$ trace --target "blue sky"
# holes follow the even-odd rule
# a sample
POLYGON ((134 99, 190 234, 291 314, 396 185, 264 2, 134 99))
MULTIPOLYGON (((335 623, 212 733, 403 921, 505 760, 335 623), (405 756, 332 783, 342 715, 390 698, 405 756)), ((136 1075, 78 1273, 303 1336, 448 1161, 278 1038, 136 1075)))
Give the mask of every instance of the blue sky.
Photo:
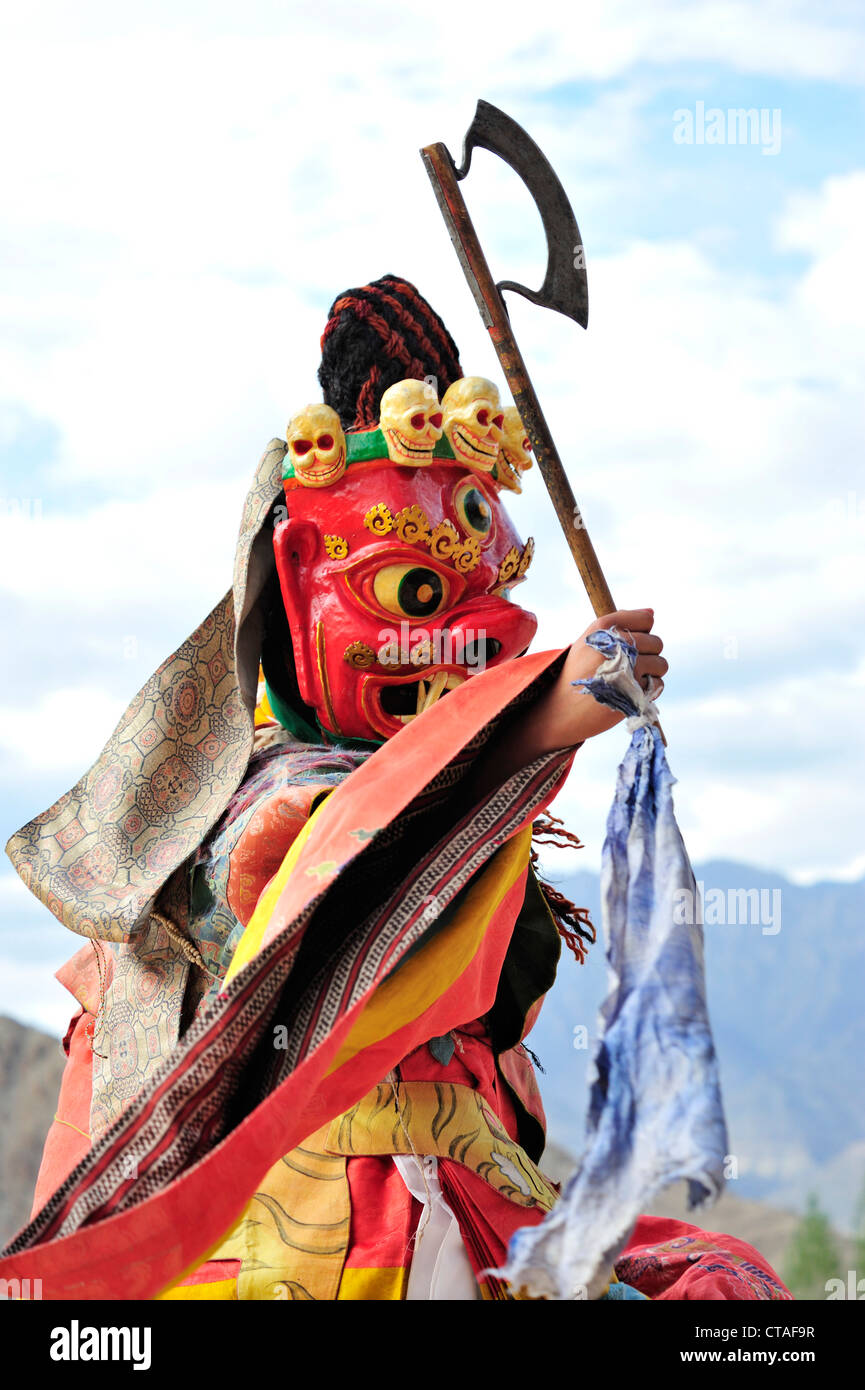
MULTIPOLYGON (((672 667, 663 701, 681 824, 694 859, 725 857, 773 868, 802 881, 865 873, 861 828, 863 664, 860 639, 865 531, 862 437, 865 23, 851 4, 658 3, 441 5, 433 12, 387 3, 303 5, 34 3, 0 20, 0 172, 7 195, 0 213, 0 579, 7 675, 0 701, 3 838, 78 779, 139 686, 227 588, 242 497, 264 445, 316 391, 317 337, 336 292, 393 269, 413 279, 449 322, 467 371, 498 379, 498 368, 433 201, 417 147, 442 138, 456 155, 479 95, 512 113, 549 155, 570 194, 585 243, 591 306, 589 331, 515 300, 512 319, 617 601, 655 606, 672 667), (674 113, 697 106, 780 110, 781 149, 675 144, 674 113)), ((573 641, 591 617, 536 471, 512 511, 518 529, 539 543, 524 601, 540 615, 539 646, 573 641)), ((44 975, 77 945, 0 869, 7 1010, 43 1019, 59 1008, 44 975)), ((514 175, 479 156, 465 191, 496 273, 539 284, 544 256, 537 217, 514 175)), ((585 840, 584 866, 596 866, 623 732, 583 750, 558 808, 585 840)))

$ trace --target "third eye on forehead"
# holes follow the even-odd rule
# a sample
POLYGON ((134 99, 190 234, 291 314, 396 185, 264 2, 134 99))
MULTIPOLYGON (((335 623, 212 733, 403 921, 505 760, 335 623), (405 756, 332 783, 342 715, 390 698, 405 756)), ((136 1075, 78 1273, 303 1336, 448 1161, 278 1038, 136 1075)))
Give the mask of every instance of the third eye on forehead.
POLYGON ((492 519, 492 511, 488 501, 480 489, 471 486, 461 490, 458 494, 456 501, 457 512, 461 517, 476 534, 484 535, 488 533, 491 527, 492 519))

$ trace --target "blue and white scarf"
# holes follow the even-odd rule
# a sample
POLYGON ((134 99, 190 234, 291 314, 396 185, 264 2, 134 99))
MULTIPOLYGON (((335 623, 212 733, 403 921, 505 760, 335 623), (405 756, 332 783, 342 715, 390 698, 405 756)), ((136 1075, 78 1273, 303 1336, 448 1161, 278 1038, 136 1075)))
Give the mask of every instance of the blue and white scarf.
POLYGON ((512 1239, 502 1277, 531 1296, 565 1300, 598 1298, 637 1218, 660 1189, 678 1180, 688 1180, 691 1207, 713 1201, 721 1192, 727 1143, 716 1057, 706 1006, 703 941, 698 912, 682 914, 681 902, 698 903, 694 875, 674 813, 670 773, 654 705, 632 674, 637 650, 614 630, 594 632, 586 640, 606 657, 593 679, 579 682, 596 699, 627 714, 632 739, 620 767, 602 855, 601 901, 611 989, 601 1010, 601 1035, 595 1054, 585 1150, 558 1203, 540 1225, 518 1230, 512 1239))

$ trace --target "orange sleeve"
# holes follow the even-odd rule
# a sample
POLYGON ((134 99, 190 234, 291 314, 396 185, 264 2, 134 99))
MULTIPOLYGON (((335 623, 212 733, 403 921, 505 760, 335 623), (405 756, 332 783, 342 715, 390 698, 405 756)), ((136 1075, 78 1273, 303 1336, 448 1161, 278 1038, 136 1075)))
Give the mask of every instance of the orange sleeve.
POLYGON ((37 1180, 31 1217, 44 1206, 49 1198, 91 1148, 89 1128, 92 1087, 93 1033, 96 1018, 82 1007, 72 1019, 65 1042, 68 1058, 63 1074, 55 1117, 47 1136, 37 1180))
POLYGON ((247 925, 262 893, 282 863, 286 854, 322 795, 333 790, 332 784, 305 783, 298 785, 285 785, 279 788, 258 807, 240 836, 230 856, 227 892, 228 904, 242 926, 247 925))

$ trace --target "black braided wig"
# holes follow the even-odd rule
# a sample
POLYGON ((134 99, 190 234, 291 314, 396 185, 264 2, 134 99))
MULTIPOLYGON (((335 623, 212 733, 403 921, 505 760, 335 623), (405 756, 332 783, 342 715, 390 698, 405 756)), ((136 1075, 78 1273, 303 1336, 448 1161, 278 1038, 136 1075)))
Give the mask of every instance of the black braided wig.
POLYGON ((414 286, 400 277, 389 274, 365 286, 347 290, 334 301, 321 341, 322 359, 318 374, 325 402, 338 412, 344 431, 371 428, 378 423, 381 395, 399 380, 434 378, 439 398, 462 374, 457 348, 444 323, 414 286))

